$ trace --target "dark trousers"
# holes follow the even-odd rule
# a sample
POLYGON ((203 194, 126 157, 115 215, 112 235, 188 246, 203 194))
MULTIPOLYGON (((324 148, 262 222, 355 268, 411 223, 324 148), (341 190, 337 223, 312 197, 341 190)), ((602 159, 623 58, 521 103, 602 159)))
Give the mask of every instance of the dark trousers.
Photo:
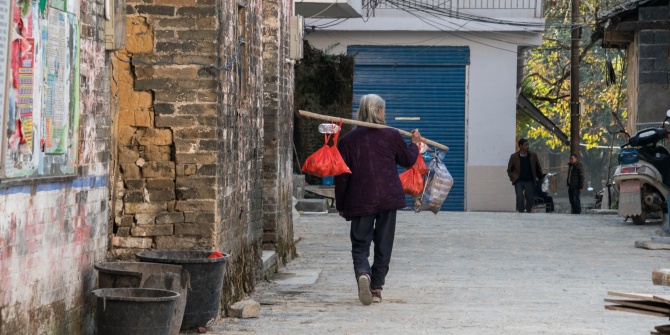
POLYGON ((581 213, 581 209, 580 194, 579 189, 574 189, 570 187, 568 187, 568 193, 569 199, 571 206, 571 213, 574 214, 579 214, 581 213))
POLYGON ((533 201, 534 183, 531 181, 517 181, 514 185, 515 189, 516 199, 516 210, 519 212, 526 212, 530 213, 533 206, 533 201))
POLYGON ((396 220, 396 210, 378 213, 374 215, 354 217, 351 222, 350 236, 352 244, 352 255, 355 275, 357 279, 361 274, 368 274, 371 278, 371 287, 374 289, 381 289, 385 282, 385 278, 388 273, 394 239, 396 220), (371 268, 368 259, 370 252, 370 246, 372 241, 374 241, 374 261, 371 268))

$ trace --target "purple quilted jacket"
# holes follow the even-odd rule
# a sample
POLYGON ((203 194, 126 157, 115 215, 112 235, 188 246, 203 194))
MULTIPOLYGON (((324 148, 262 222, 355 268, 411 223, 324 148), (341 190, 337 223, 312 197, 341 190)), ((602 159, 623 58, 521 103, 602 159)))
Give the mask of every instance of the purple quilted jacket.
POLYGON ((370 215, 389 210, 394 210, 406 207, 405 196, 398 176, 397 165, 409 168, 415 163, 418 156, 418 146, 414 144, 407 144, 397 130, 391 129, 378 129, 362 127, 357 127, 342 137, 338 144, 338 148, 345 162, 351 170, 353 174, 342 174, 335 177, 335 198, 337 210, 344 213, 345 218, 349 220, 353 217, 370 215))

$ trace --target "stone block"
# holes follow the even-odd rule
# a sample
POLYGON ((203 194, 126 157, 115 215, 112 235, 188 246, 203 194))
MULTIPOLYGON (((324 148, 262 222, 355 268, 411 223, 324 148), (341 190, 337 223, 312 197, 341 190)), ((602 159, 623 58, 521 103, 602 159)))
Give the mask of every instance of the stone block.
MULTIPOLYGON (((654 43, 657 44, 663 44, 667 45, 670 44, 670 31, 664 30, 657 30, 655 31, 654 32, 654 43)), ((647 31, 641 31, 640 34, 641 34, 647 31)))
POLYGON ((157 201, 169 201, 174 200, 176 199, 176 195, 174 191, 172 190, 148 190, 148 200, 146 200, 150 202, 157 201))
POLYGON ((214 230, 213 223, 179 223, 175 225, 174 234, 178 236, 190 236, 207 237, 212 235, 214 230))
POLYGON ((327 212, 328 208, 326 199, 299 199, 295 207, 297 211, 308 212, 327 212))
POLYGON ((651 45, 639 45, 639 59, 661 59, 668 58, 669 48, 668 50, 668 45, 658 45, 655 44, 651 45))
POLYGON ((149 226, 136 226, 131 229, 131 235, 135 237, 161 236, 173 235, 173 225, 151 225, 149 226))
POLYGON ((178 200, 199 199, 214 199, 216 196, 216 191, 212 186, 207 188, 180 188, 176 189, 176 195, 178 200))
POLYGON ((162 18, 157 22, 158 27, 165 28, 187 28, 185 29, 192 28, 196 22, 194 18, 184 17, 179 18, 162 18))
POLYGON ((184 222, 184 213, 180 212, 168 212, 170 213, 165 213, 157 214, 155 220, 157 225, 158 224, 166 224, 179 223, 184 222))
POLYGON ((216 7, 202 6, 192 7, 188 6, 184 6, 177 9, 177 16, 215 16, 217 12, 216 7))
POLYGON ((215 211, 215 200, 185 200, 183 201, 177 201, 176 203, 175 210, 181 212, 194 211, 198 211, 211 212, 215 211))
POLYGON ((130 233, 131 227, 119 227, 114 235, 117 237, 129 237, 130 235, 130 233))
POLYGON ((151 178, 146 180, 146 189, 149 190, 165 190, 174 189, 175 187, 175 182, 173 179, 169 178, 151 178))
POLYGON ((216 116, 216 104, 205 104, 199 103, 201 104, 187 104, 179 106, 178 113, 182 114, 195 115, 201 115, 216 116))
POLYGON ((135 214, 142 213, 151 214, 159 212, 163 212, 166 211, 167 203, 163 202, 158 202, 154 203, 124 203, 124 214, 135 214))
POLYGON ((133 224, 133 215, 120 215, 115 218, 115 222, 117 226, 122 227, 131 227, 133 224))
POLYGON ((260 304, 253 300, 249 299, 247 300, 240 301, 230 305, 228 311, 230 317, 239 318, 255 318, 259 317, 260 313, 260 304))
POLYGON ((668 74, 665 72, 648 72, 644 73, 640 73, 639 76, 639 84, 667 84, 668 82, 668 74))
POLYGON ((146 162, 142 169, 142 173, 145 178, 174 178, 176 174, 175 171, 175 163, 170 161, 152 161, 146 162))
POLYGON ((141 214, 135 214, 134 217, 134 221, 136 225, 154 225, 155 223, 155 219, 156 215, 154 214, 143 214, 139 213, 141 214))
POLYGON ((210 213, 204 212, 199 212, 201 213, 196 213, 196 215, 193 221, 191 222, 202 223, 214 223, 215 221, 215 213, 211 212, 210 213))
POLYGON ((184 116, 162 115, 156 115, 155 122, 155 127, 164 127, 168 128, 175 127, 192 127, 197 125, 197 121, 195 117, 191 116, 184 116))
POLYGON ((216 163, 217 153, 181 153, 177 152, 175 156, 176 156, 176 163, 181 164, 195 163, 206 164, 211 164, 216 163))
POLYGON ((202 164, 204 165, 200 165, 197 169, 197 175, 202 176, 215 176, 216 174, 216 164, 202 164))
POLYGON ((196 249, 202 245, 206 245, 206 241, 201 241, 195 237, 188 237, 166 236, 156 236, 154 239, 156 243, 156 249, 175 250, 180 250, 196 249))
POLYGON ((146 14, 166 16, 174 16, 175 12, 175 7, 173 6, 146 5, 138 5, 134 7, 136 8, 138 14, 146 14))
MULTIPOLYGON (((156 52, 175 52, 190 53, 196 51, 196 46, 195 42, 191 41, 167 41, 163 42, 157 42, 155 48, 156 52)), ((180 82, 181 81, 177 81, 178 87, 181 87, 180 82)))
POLYGON ((135 146, 130 146, 120 145, 119 148, 118 162, 121 163, 132 163, 136 161, 139 157, 139 151, 137 147, 135 146))
POLYGON ((190 177, 176 177, 176 188, 200 188, 215 187, 216 183, 216 177, 197 177, 194 176, 190 177))
POLYGON ((180 152, 193 153, 198 151, 199 146, 198 142, 200 141, 197 139, 184 139, 176 138, 174 142, 175 142, 175 148, 176 152, 180 152))
POLYGON ((131 179, 138 179, 141 177, 140 172, 140 168, 134 163, 119 163, 122 175, 124 180, 131 179))
POLYGON ((123 201, 126 202, 132 202, 136 203, 140 202, 144 202, 144 192, 142 191, 129 191, 124 194, 123 201))
POLYGON ((124 180, 125 188, 129 189, 130 190, 139 190, 144 189, 145 185, 145 180, 143 179, 126 179, 128 180, 124 180))
POLYGON ((174 130, 174 134, 175 138, 190 139, 203 139, 201 138, 216 139, 216 127, 196 127, 194 128, 188 128, 178 129, 174 130))
POLYGON ((163 146, 149 145, 145 147, 144 158, 149 161, 167 161, 171 160, 171 147, 167 145, 163 146))
POLYGON ((304 191, 306 183, 305 180, 305 176, 303 175, 297 174, 293 174, 293 196, 297 199, 304 199, 304 191))
POLYGON ((147 249, 151 248, 152 240, 151 238, 124 237, 113 236, 112 239, 112 246, 120 248, 134 248, 147 249))
POLYGON ((160 146, 167 146, 172 144, 173 140, 172 135, 172 130, 168 129, 145 128, 141 130, 138 130, 136 134, 136 138, 139 144, 143 146, 155 145, 160 146))

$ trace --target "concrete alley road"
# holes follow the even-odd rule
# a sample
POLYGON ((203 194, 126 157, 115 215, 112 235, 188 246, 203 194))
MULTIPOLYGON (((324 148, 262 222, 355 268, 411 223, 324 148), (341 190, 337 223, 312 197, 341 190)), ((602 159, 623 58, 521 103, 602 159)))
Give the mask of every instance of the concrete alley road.
POLYGON ((336 214, 302 215, 294 221, 299 257, 288 264, 273 282, 261 282, 251 298, 261 303, 261 317, 254 319, 224 319, 208 333, 235 334, 487 334, 596 334, 616 335, 647 334, 656 326, 670 323, 666 318, 604 310, 606 291, 619 291, 670 295, 670 287, 652 286, 651 273, 654 268, 670 268, 670 251, 634 248, 635 240, 648 240, 661 223, 636 226, 614 215, 523 214, 513 213, 427 213, 399 212, 394 251, 382 303, 364 306, 359 302, 351 262, 348 224, 336 214))

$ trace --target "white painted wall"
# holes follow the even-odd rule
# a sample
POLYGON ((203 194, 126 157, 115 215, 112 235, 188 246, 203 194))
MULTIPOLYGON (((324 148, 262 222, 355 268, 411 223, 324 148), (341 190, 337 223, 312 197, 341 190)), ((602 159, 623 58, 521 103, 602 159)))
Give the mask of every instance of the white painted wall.
POLYGON ((505 32, 501 33, 481 32, 473 33, 417 32, 379 31, 369 32, 355 31, 317 31, 308 34, 306 38, 312 46, 325 50, 329 49, 332 54, 346 53, 347 45, 418 45, 441 46, 470 46, 470 65, 467 70, 468 82, 466 102, 466 183, 465 187, 466 199, 466 211, 514 211, 514 192, 506 174, 506 168, 509 157, 516 149, 515 141, 516 119, 516 86, 518 45, 538 45, 542 35, 536 34, 505 32))

